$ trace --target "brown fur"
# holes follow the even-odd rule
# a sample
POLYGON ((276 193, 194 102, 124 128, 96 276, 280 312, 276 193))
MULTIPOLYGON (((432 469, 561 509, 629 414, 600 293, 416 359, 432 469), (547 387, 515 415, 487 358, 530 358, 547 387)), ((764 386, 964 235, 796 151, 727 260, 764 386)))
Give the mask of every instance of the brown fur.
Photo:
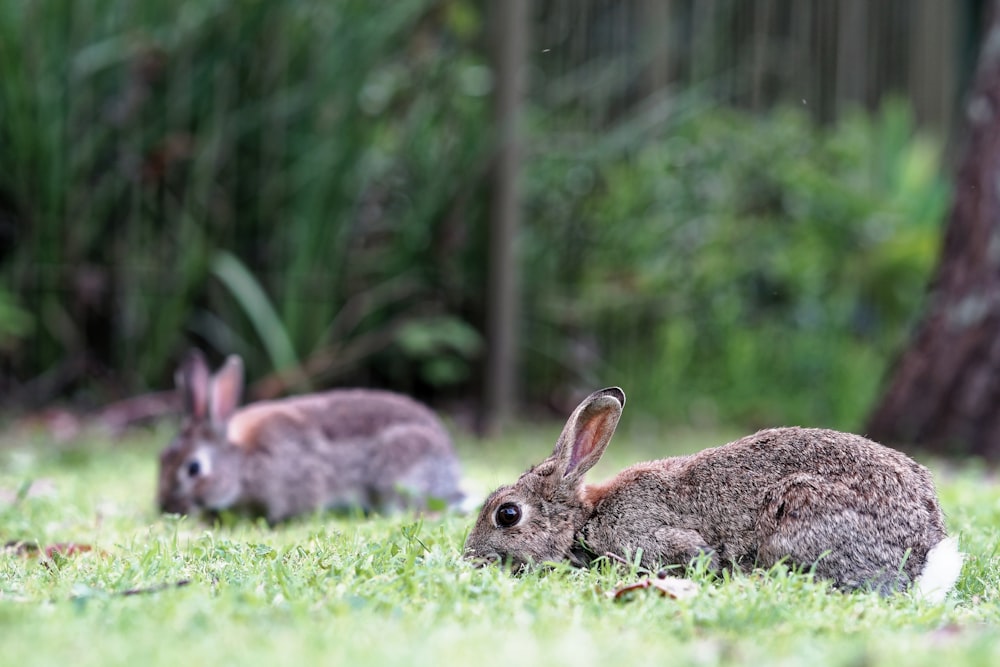
POLYGON ((726 445, 689 455, 633 465, 601 485, 583 485, 583 474, 598 461, 611 438, 624 404, 624 393, 616 387, 593 393, 572 414, 551 456, 522 475, 515 484, 497 489, 487 500, 465 546, 467 557, 489 561, 508 561, 516 568, 534 562, 567 560, 581 567, 608 553, 631 559, 641 551, 641 564, 651 569, 667 565, 685 565, 705 553, 711 567, 744 570, 769 567, 781 561, 809 569, 843 589, 870 587, 887 592, 907 587, 921 572, 930 549, 947 537, 930 472, 903 454, 856 435, 821 429, 783 428, 764 430, 726 445), (520 522, 508 528, 497 525, 497 508, 512 502, 523 512, 520 522))
POLYGON ((259 403, 237 410, 243 367, 235 356, 214 376, 210 376, 201 354, 191 355, 177 376, 187 412, 180 433, 161 455, 158 494, 159 507, 165 512, 186 513, 231 509, 265 516, 271 523, 325 508, 356 508, 383 511, 402 507, 423 508, 433 499, 455 504, 461 500, 458 463, 449 435, 432 410, 409 398, 392 392, 359 389, 334 391, 259 403))

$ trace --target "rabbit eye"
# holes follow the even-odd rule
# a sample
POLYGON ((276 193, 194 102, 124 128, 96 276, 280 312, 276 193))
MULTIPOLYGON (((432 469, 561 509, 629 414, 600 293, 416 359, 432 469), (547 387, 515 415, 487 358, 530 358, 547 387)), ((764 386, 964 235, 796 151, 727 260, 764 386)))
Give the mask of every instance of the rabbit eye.
POLYGON ((521 510, 515 503, 505 503, 496 510, 495 516, 496 524, 500 527, 506 528, 514 526, 520 521, 522 514, 521 510))
POLYGON ((202 447, 194 452, 188 453, 186 458, 182 460, 181 464, 176 470, 177 483, 181 484, 184 489, 190 485, 203 478, 210 476, 213 471, 213 462, 211 454, 202 447))

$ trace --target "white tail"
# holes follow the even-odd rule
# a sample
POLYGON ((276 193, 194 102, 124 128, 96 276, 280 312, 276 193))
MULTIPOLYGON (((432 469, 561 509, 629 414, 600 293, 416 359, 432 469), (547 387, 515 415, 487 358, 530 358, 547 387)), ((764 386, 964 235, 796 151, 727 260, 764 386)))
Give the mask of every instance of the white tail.
POLYGON ((939 603, 943 601, 958 579, 964 559, 964 554, 959 551, 957 540, 954 536, 939 541, 928 553, 924 568, 917 578, 914 591, 917 596, 933 603, 939 603))

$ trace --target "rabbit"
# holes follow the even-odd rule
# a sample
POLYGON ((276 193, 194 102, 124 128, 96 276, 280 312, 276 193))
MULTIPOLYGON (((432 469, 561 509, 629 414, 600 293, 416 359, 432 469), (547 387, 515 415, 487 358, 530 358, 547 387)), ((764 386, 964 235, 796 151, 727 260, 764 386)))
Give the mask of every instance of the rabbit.
POLYGON ((610 387, 591 394, 573 411, 550 457, 529 469, 512 485, 500 487, 488 497, 465 543, 464 556, 482 565, 501 561, 517 571, 535 563, 564 560, 583 568, 604 555, 638 559, 643 567, 686 566, 703 554, 711 571, 768 568, 780 561, 811 570, 840 590, 869 589, 888 594, 916 583, 917 590, 930 600, 942 600, 957 579, 963 561, 955 540, 946 536, 944 521, 929 471, 903 454, 856 435, 831 430, 788 427, 764 430, 726 445, 683 456, 636 464, 600 484, 583 484, 584 474, 601 458, 619 422, 626 398, 620 387, 610 387))
POLYGON ((185 514, 231 510, 264 517, 272 524, 318 510, 359 508, 366 512, 399 509, 432 509, 436 500, 455 508, 462 500, 459 464, 449 435, 435 414, 427 407, 403 395, 379 390, 347 389, 255 403, 238 410, 243 381, 243 368, 241 358, 231 355, 213 377, 201 352, 192 351, 178 371, 176 381, 185 406, 181 430, 159 457, 158 505, 163 512, 185 514))

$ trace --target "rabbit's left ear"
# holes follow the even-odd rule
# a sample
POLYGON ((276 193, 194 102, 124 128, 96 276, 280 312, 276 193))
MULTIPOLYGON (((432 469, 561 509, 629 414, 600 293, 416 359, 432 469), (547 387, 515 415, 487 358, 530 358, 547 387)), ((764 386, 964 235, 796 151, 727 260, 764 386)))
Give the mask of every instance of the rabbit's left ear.
POLYGON ((243 366, 241 358, 236 355, 230 355, 224 365, 212 378, 210 396, 210 415, 212 423, 221 425, 226 423, 238 407, 241 396, 243 384, 243 366))
POLYGON ((186 416, 191 419, 202 420, 207 416, 209 398, 210 372, 206 361, 199 349, 191 349, 187 354, 182 364, 175 374, 175 382, 182 399, 183 408, 186 416))
POLYGON ((625 395, 622 389, 614 386, 593 393, 582 402, 570 417, 561 434, 554 449, 553 456, 557 463, 557 470, 565 481, 577 482, 600 459, 611 439, 619 422, 625 401, 625 395))

